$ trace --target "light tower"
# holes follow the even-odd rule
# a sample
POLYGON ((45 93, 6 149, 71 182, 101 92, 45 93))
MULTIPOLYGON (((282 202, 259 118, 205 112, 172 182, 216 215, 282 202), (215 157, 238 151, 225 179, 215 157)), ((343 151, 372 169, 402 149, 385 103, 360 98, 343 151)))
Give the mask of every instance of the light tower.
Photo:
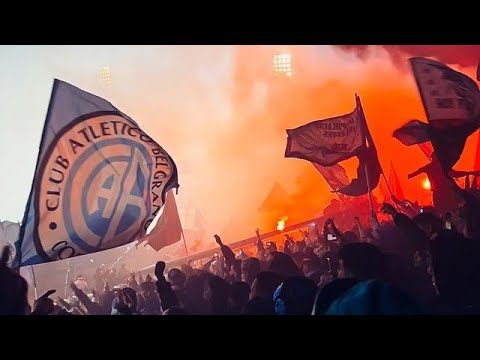
POLYGON ((111 79, 111 74, 110 69, 108 66, 104 66, 99 68, 99 77, 101 82, 107 85, 110 85, 112 80, 111 79))
POLYGON ((276 77, 282 76, 291 77, 293 76, 292 63, 292 55, 288 52, 282 52, 273 55, 273 66, 274 72, 276 77))

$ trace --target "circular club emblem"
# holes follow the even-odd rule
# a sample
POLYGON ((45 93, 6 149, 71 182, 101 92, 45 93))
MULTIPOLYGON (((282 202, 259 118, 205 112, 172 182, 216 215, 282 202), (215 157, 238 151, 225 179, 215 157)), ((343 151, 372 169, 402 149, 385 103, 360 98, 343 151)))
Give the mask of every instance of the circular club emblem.
POLYGON ((46 154, 40 172, 40 181, 36 199, 36 230, 35 243, 38 253, 47 260, 57 260, 123 245, 146 233, 146 229, 163 205, 163 192, 170 181, 174 172, 173 162, 165 151, 133 123, 116 114, 97 114, 74 121, 73 125, 59 134, 46 154))

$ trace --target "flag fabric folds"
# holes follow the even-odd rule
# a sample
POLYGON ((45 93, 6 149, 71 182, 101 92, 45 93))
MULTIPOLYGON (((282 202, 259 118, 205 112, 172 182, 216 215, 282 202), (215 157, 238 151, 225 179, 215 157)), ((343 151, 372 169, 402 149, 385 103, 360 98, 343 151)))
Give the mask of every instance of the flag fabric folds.
POLYGON ((350 184, 345 187, 338 189, 338 192, 344 195, 353 196, 360 196, 366 194, 376 188, 378 184, 382 170, 378 157, 375 145, 372 137, 369 131, 359 96, 356 95, 357 108, 360 114, 359 120, 364 138, 364 144, 355 154, 359 160, 359 165, 357 169, 357 178, 353 179, 350 184))
POLYGON ((393 163, 391 162, 389 177, 389 185, 393 195, 394 196, 398 199, 401 200, 405 199, 405 196, 400 182, 397 174, 393 166, 393 163))
POLYGON ((398 129, 393 132, 393 137, 400 141, 403 145, 409 146, 417 144, 421 144, 430 140, 429 125, 425 123, 418 120, 412 120, 407 123, 398 129))
POLYGON ((432 155, 434 151, 431 142, 423 142, 425 143, 418 144, 418 145, 427 158, 428 160, 432 161, 432 155))
POLYGON ((341 194, 351 196, 360 196, 366 194, 376 188, 379 182, 380 176, 382 172, 381 165, 380 165, 375 147, 364 147, 358 155, 359 163, 357 170, 357 177, 351 181, 351 183, 345 187, 336 190, 341 194), (368 181, 366 180, 368 175, 368 181))
POLYGON ((161 249, 165 247, 180 241, 182 234, 182 227, 173 192, 171 189, 167 194, 163 212, 153 230, 146 236, 146 240, 151 247, 157 252, 161 249))
POLYGON ((19 238, 15 245, 16 251, 15 266, 19 267, 68 258, 124 245, 144 236, 148 227, 163 206, 166 192, 173 188, 178 188, 177 170, 174 161, 166 151, 150 137, 128 116, 120 111, 106 100, 59 80, 55 80, 42 136, 32 187, 21 228, 19 238))
POLYGON ((367 193, 375 188, 378 184, 382 170, 378 158, 375 146, 367 125, 360 99, 356 94, 356 107, 352 113, 341 116, 313 122, 292 130, 287 130, 288 136, 285 157, 294 157, 310 161, 324 177, 334 191, 340 194, 352 196, 359 196, 367 193), (343 167, 337 163, 355 156, 359 158, 359 165, 357 171, 357 177, 350 182, 343 167))
POLYGON ((363 133, 362 132, 361 109, 357 106, 354 111, 348 114, 336 117, 315 121, 299 127, 295 129, 287 129, 287 144, 285 152, 285 157, 292 157, 307 160, 323 166, 330 166, 336 164, 340 161, 345 160, 353 156, 356 150, 360 148, 364 143, 363 133))
POLYGON ((350 184, 347 174, 345 170, 341 165, 337 164, 328 167, 320 165, 316 163, 312 163, 314 166, 321 174, 325 179, 333 191, 337 191, 339 188, 343 188, 350 184))
POLYGON ((428 119, 430 139, 436 154, 443 168, 447 173, 459 159, 464 148, 466 140, 480 125, 480 93, 477 83, 466 75, 456 71, 441 63, 430 59, 414 57, 410 59, 411 65, 428 119))

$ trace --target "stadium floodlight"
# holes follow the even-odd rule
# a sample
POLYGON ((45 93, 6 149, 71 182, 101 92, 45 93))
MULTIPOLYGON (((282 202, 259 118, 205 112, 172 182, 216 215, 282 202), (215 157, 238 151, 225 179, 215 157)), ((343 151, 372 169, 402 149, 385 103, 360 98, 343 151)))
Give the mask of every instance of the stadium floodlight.
POLYGON ((285 76, 290 77, 293 75, 292 66, 292 58, 291 54, 287 53, 281 53, 279 54, 275 54, 273 57, 273 63, 274 71, 276 76, 285 76))
POLYGON ((100 67, 99 70, 99 76, 101 81, 108 85, 112 84, 111 83, 111 77, 110 68, 108 67, 100 67))

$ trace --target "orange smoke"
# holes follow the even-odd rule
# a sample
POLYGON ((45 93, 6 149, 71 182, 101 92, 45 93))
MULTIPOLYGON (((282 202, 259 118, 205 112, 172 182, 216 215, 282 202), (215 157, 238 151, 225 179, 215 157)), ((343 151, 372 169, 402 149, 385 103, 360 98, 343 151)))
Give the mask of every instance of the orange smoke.
POLYGON ((277 230, 282 231, 285 229, 286 221, 287 219, 288 221, 288 217, 287 216, 283 216, 285 217, 280 218, 277 223, 277 230))
MULTIPOLYGON (((329 46, 187 46, 152 48, 150 56, 155 65, 148 76, 140 76, 132 69, 144 67, 147 60, 117 66, 125 86, 108 88, 112 92, 118 91, 111 98, 114 104, 131 116, 172 155, 178 167, 181 196, 188 198, 192 206, 199 208, 212 226, 206 229, 207 234, 220 233, 226 243, 255 235, 255 230, 258 226, 263 232, 275 230, 275 220, 288 213, 288 222, 293 224, 319 216, 335 196, 317 170, 307 161, 284 157, 286 138, 285 129, 294 128, 314 120, 349 113, 355 108, 355 92, 360 95, 369 127, 376 144, 383 169, 388 174, 390 161, 394 162, 395 168, 406 197, 414 201, 425 195, 420 176, 409 181, 406 176, 428 162, 422 152, 417 146, 406 147, 392 137, 393 131, 411 119, 427 120, 413 76, 410 72, 398 67, 384 47, 369 47, 373 54, 362 59, 354 54, 329 46), (273 56, 279 53, 291 53, 293 77, 275 76, 273 56), (276 181, 289 193, 279 201, 275 199, 272 211, 258 211, 276 181)), ((476 134, 472 144, 468 142, 457 170, 472 169, 476 134)), ((343 162, 350 177, 355 177, 358 162, 351 160, 343 162)), ((457 68, 473 77, 474 67, 461 62, 466 68, 457 68)), ((199 240, 204 244, 215 245, 211 236, 199 240)), ((404 61, 407 57, 406 52, 398 52, 404 61)), ((448 48, 452 56, 457 53, 448 48)))
MULTIPOLYGON (((360 94, 368 124, 378 150, 379 158, 385 172, 389 170, 390 161, 394 161, 396 170, 406 197, 414 201, 425 196, 421 186, 421 178, 407 179, 407 175, 426 164, 427 160, 417 146, 406 147, 392 137, 393 131, 411 119, 427 120, 413 76, 392 62, 392 56, 381 47, 372 47, 374 55, 359 59, 356 55, 325 46, 290 46, 279 49, 275 46, 237 46, 235 50, 233 74, 232 103, 232 127, 224 132, 212 145, 211 154, 215 154, 215 160, 227 180, 220 177, 222 185, 239 176, 247 186, 241 186, 242 191, 230 191, 228 198, 238 212, 232 217, 245 219, 236 228, 231 227, 229 233, 236 237, 243 231, 245 235, 251 235, 255 227, 245 228, 244 223, 256 224, 266 231, 273 230, 271 219, 288 213, 290 222, 296 223, 319 215, 334 196, 323 178, 309 162, 298 159, 284 158, 286 139, 285 129, 294 128, 314 120, 345 114, 352 111, 355 106, 354 93, 360 94), (292 54, 294 76, 288 79, 274 76, 272 57, 279 51, 292 54), (271 201, 272 210, 267 212, 258 211, 275 182, 279 182, 289 194, 281 201, 271 201)), ((458 168, 471 168, 473 160, 468 142, 458 168)), ((358 161, 350 160, 343 163, 350 177, 355 177, 358 161)), ((472 76, 474 67, 459 70, 472 76)), ((406 52, 397 52, 403 60, 407 58, 406 52)))
POLYGON ((401 62, 408 56, 433 57, 447 64, 457 64, 461 66, 476 66, 479 60, 480 52, 480 45, 385 45, 379 46, 357 45, 343 45, 339 48, 356 52, 359 57, 364 58, 368 55, 369 51, 373 48, 378 48, 380 47, 386 50, 395 62, 401 62))

